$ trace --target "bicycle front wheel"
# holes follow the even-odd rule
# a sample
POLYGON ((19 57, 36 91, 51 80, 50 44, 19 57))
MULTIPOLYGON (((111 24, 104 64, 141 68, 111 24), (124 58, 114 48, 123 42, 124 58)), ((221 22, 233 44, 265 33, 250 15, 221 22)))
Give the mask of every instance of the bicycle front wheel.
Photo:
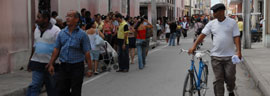
POLYGON ((196 88, 194 83, 195 83, 193 75, 191 72, 187 72, 189 73, 187 74, 184 82, 183 92, 183 96, 193 96, 195 92, 195 88, 196 88))
POLYGON ((208 67, 206 64, 203 68, 203 72, 201 78, 200 92, 200 96, 205 96, 206 94, 208 79, 208 67))

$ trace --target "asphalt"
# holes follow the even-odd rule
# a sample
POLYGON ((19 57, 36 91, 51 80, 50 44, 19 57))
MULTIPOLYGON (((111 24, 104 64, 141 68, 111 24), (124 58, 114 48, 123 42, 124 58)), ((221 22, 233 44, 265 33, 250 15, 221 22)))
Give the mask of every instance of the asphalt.
MULTIPOLYGON (((242 64, 238 64, 237 71, 237 86, 236 93, 240 96, 270 96, 270 91, 269 93, 270 85, 270 59, 268 59, 270 52, 269 48, 262 47, 262 43, 252 43, 252 49, 244 49, 243 52, 244 61, 242 64)), ((176 67, 170 66, 165 66, 165 62, 166 60, 161 59, 161 61, 155 64, 163 62, 164 64, 159 66, 164 67, 168 67, 173 69, 164 70, 160 73, 156 70, 157 74, 164 74, 164 77, 158 77, 158 76, 154 79, 162 79, 155 81, 155 84, 159 84, 163 83, 164 78, 166 78, 168 86, 158 86, 157 92, 153 89, 150 92, 145 90, 148 89, 155 88, 151 83, 148 84, 149 86, 144 89, 140 89, 139 85, 144 86, 142 85, 147 85, 147 83, 138 84, 136 80, 139 78, 145 78, 145 80, 155 80, 153 79, 147 79, 148 77, 144 75, 152 75, 147 72, 151 71, 146 69, 141 71, 144 72, 142 76, 138 75, 140 71, 136 69, 138 67, 133 65, 133 71, 136 76, 136 71, 138 78, 132 78, 134 82, 135 87, 129 87, 130 91, 127 91, 126 95, 121 96, 168 96, 165 92, 175 92, 167 94, 173 94, 169 96, 179 96, 179 90, 176 92, 170 90, 176 90, 175 88, 180 88, 178 84, 179 83, 175 84, 176 80, 180 79, 177 82, 181 82, 181 79, 178 77, 172 77, 170 78, 171 74, 165 73, 171 70, 181 70, 176 67), (142 92, 149 92, 148 95, 137 95, 141 93, 133 95, 129 95, 128 92, 137 91, 135 90, 139 90, 142 92), (155 93, 164 94, 162 95, 150 95, 155 93), (168 90, 169 87, 175 87, 172 89, 168 90), (170 84, 171 80, 175 82, 170 84), (160 91, 161 90, 166 90, 164 91, 160 91)), ((26 92, 27 87, 31 81, 31 73, 24 70, 16 70, 9 74, 0 75, 0 96, 24 96, 26 92)), ((97 82, 104 83, 104 84, 100 86, 108 86, 105 82, 100 82, 100 78, 108 78, 106 82, 112 82, 111 79, 116 78, 120 78, 125 79, 122 81, 127 81, 125 76, 130 77, 125 74, 121 74, 120 77, 111 77, 107 74, 112 74, 105 71, 105 73, 95 77, 86 78, 84 83, 84 87, 96 89, 94 88, 98 86, 89 85, 88 83, 93 84, 93 82, 97 82)), ((124 86, 117 84, 113 85, 112 83, 111 87, 97 90, 104 90, 99 92, 106 93, 108 91, 104 89, 115 90, 111 92, 119 95, 122 94, 115 89, 120 86, 124 86)), ((155 47, 152 54, 157 54, 161 55, 161 56, 172 50, 165 49, 163 53, 160 53, 155 50, 159 45, 162 46, 162 44, 156 43, 151 43, 153 49, 155 47)), ((156 60, 155 56, 148 58, 149 66, 154 66, 155 62, 151 63, 152 60, 156 60)), ((212 96, 212 86, 209 82, 209 91, 207 96, 212 96)), ((172 75, 178 76, 176 75, 182 76, 185 72, 171 71, 176 73, 172 75)), ((190 42, 182 38, 181 40, 183 43, 190 42)), ((88 92, 88 88, 86 91, 84 88, 83 92, 88 92)), ((214 78, 211 75, 210 80, 214 78)), ((184 48, 188 48, 189 44, 184 48)), ((121 90, 128 89, 126 87, 121 90)), ((183 62, 182 60, 177 62, 183 62)), ((89 96, 88 94, 83 96, 89 96)), ((168 49, 173 49, 172 47, 168 49)), ((139 82, 144 82, 143 80, 139 82)), ((97 95, 100 96, 102 95, 97 95)))

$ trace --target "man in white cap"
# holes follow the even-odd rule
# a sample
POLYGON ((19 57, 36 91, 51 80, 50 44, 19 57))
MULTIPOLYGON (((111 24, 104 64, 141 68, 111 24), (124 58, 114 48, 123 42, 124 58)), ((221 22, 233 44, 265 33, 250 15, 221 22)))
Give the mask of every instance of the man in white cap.
POLYGON ((189 49, 189 53, 191 54, 195 51, 196 47, 206 36, 206 35, 213 34, 213 47, 211 51, 211 61, 215 77, 215 81, 213 82, 214 86, 214 90, 215 96, 224 96, 224 82, 225 82, 227 86, 227 90, 229 91, 229 96, 235 96, 233 91, 235 87, 235 83, 236 77, 235 78, 236 72, 236 65, 232 63, 232 56, 235 55, 239 57, 241 60, 242 56, 241 54, 240 33, 238 27, 237 22, 231 18, 225 16, 225 12, 226 8, 225 8, 224 4, 220 3, 215 5, 210 9, 214 12, 213 14, 216 19, 213 20, 208 23, 202 31, 202 35, 201 33, 198 38, 192 47, 192 48, 189 49), (236 46, 236 51, 235 49, 236 46))

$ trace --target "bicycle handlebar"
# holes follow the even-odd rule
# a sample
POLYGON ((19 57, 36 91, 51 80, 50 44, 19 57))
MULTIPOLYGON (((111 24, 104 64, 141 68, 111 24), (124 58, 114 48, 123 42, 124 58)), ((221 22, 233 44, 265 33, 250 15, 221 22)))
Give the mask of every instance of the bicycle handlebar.
MULTIPOLYGON (((197 53, 203 53, 210 54, 210 50, 206 50, 202 51, 194 51, 194 54, 193 55, 197 53)), ((180 53, 184 52, 188 53, 189 50, 181 49, 180 48, 180 53)))

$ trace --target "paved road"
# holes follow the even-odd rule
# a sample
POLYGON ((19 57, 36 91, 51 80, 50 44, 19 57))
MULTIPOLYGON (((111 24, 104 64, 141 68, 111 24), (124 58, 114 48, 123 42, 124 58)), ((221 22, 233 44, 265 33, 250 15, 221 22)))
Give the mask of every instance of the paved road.
MULTIPOLYGON (((165 46, 168 45, 164 42, 161 43, 161 46, 151 51, 147 59, 147 67, 143 70, 138 70, 138 66, 136 61, 134 65, 131 65, 130 73, 118 73, 114 72, 106 73, 100 76, 85 82, 83 88, 83 96, 141 96, 181 96, 184 79, 186 75, 187 71, 189 67, 190 57, 185 53, 179 55, 179 49, 182 48, 187 49, 191 46, 192 42, 192 36, 188 36, 190 37, 181 40, 181 45, 172 47, 173 46, 165 46)), ((209 89, 206 96, 213 96, 212 84, 213 78, 212 68, 209 66, 209 89)), ((205 46, 210 46, 210 43, 205 43, 205 46)), ((191 35, 193 34, 188 34, 191 35)), ((208 59, 210 58, 205 58, 208 59)))
MULTIPOLYGON (((147 58, 147 67, 143 70, 139 70, 138 67, 137 61, 129 67, 131 68, 129 73, 125 73, 107 72, 97 76, 90 78, 85 78, 82 93, 83 96, 182 96, 182 89, 185 76, 189 67, 190 56, 184 53, 179 55, 179 49, 181 48, 188 49, 192 44, 192 33, 189 32, 188 37, 189 38, 181 39, 181 45, 172 47, 173 46, 167 46, 166 42, 161 42, 160 46, 152 50, 147 58)), ((237 67, 237 96, 262 96, 259 90, 255 86, 247 71, 245 71, 245 66, 238 64, 237 67)), ((209 65, 209 76, 208 80, 209 80, 207 93, 206 96, 214 96, 213 91, 213 86, 212 81, 213 83, 214 78, 211 65, 209 65)), ((202 49, 208 49, 212 48, 210 42, 212 41, 208 38, 204 41, 204 45, 202 49)), ((209 60, 209 56, 208 58, 207 55, 205 59, 209 60)), ((45 92, 42 96, 46 96, 45 92)))

